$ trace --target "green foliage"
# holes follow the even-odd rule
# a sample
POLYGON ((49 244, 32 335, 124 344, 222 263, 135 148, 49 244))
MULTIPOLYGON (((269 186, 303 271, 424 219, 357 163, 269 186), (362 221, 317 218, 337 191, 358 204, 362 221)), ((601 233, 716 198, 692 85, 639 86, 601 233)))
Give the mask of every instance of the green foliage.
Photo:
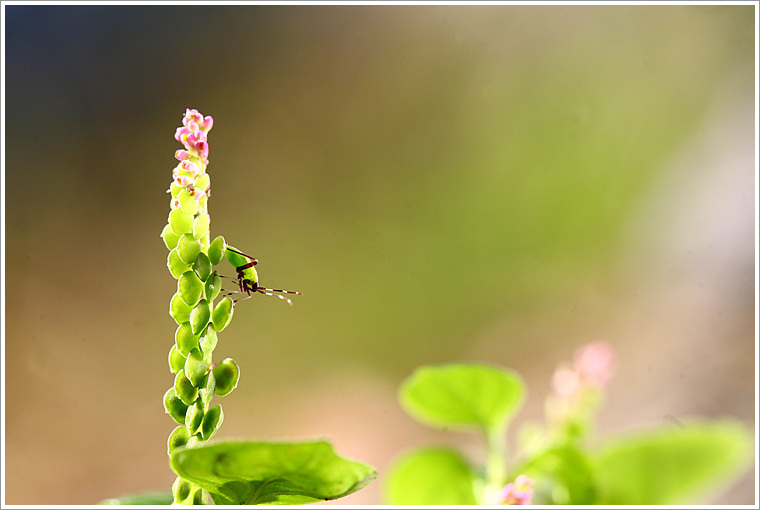
POLYGON ((228 394, 237 386, 239 378, 239 367, 232 359, 227 358, 213 369, 213 375, 216 381, 216 395, 223 396, 228 394))
POLYGON ((421 367, 402 384, 399 394, 400 401, 405 410, 417 420, 428 425, 440 427, 477 427, 487 432, 494 431, 501 431, 509 419, 520 407, 524 399, 524 384, 519 376, 513 372, 495 367, 472 363, 421 367))
POLYGON ((146 491, 146 492, 131 494, 122 496, 115 498, 110 498, 102 501, 98 504, 105 505, 126 505, 130 506, 135 505, 144 505, 157 506, 170 505, 173 501, 174 498, 171 492, 167 491, 146 491))
POLYGON ((473 488, 478 478, 468 460, 456 451, 448 448, 426 448, 407 453, 389 468, 384 490, 386 500, 394 505, 476 505, 477 501, 473 488))
POLYGON ((713 421, 683 421, 682 429, 671 425, 630 433, 608 440, 592 455, 599 494, 597 503, 605 505, 629 504, 640 505, 662 505, 694 503, 694 498, 719 488, 741 474, 751 460, 754 451, 752 435, 743 425, 731 420, 713 421))
POLYGON ((212 265, 218 265, 223 258, 226 250, 226 242, 223 236, 217 236, 211 243, 209 247, 208 252, 209 259, 212 265))
POLYGON ((171 466, 178 476, 207 491, 217 504, 301 504, 334 499, 348 495, 364 487, 376 477, 375 470, 364 464, 342 458, 336 454, 329 443, 322 441, 298 443, 280 443, 228 441, 187 448, 178 448, 171 454, 171 466))
MULTIPOLYGON (((436 427, 475 427, 485 438, 487 463, 483 470, 454 450, 446 448, 423 448, 404 454, 390 467, 384 489, 386 501, 391 504, 424 505, 516 504, 503 498, 500 489, 508 482, 528 479, 534 504, 577 505, 659 505, 696 503, 695 499, 734 480, 749 464, 754 450, 752 433, 743 425, 733 420, 712 421, 684 420, 681 428, 670 425, 619 435, 592 449, 585 444, 585 434, 591 429, 594 408, 601 402, 600 388, 593 378, 604 372, 587 373, 583 370, 608 370, 601 363, 604 346, 591 344, 583 351, 597 363, 581 363, 576 374, 580 379, 574 393, 551 395, 547 400, 547 428, 528 423, 519 436, 527 441, 516 466, 508 470, 502 445, 504 433, 511 419, 522 403, 524 391, 521 379, 511 371, 479 364, 454 364, 420 368, 401 385, 399 399, 402 406, 418 421, 436 427), (574 427, 578 433, 566 434, 568 427, 574 427)), ((524 497, 525 485, 511 492, 507 497, 524 497)))
POLYGON ((232 319, 234 308, 232 298, 226 297, 220 301, 213 311, 212 316, 212 321, 214 328, 218 333, 225 329, 232 319))

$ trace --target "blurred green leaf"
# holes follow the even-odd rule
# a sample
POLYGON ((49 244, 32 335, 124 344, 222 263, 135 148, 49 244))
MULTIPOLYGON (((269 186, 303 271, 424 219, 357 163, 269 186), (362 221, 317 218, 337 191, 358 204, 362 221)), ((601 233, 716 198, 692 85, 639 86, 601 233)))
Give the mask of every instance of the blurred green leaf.
POLYGON ((376 476, 375 470, 367 465, 339 457, 328 442, 322 441, 299 443, 278 443, 239 441, 227 441, 190 448, 178 448, 171 454, 171 467, 178 475, 209 492, 216 504, 301 504, 339 498, 357 491, 369 484, 376 476))
POLYGON ((476 474, 466 459, 456 450, 445 448, 425 448, 410 452, 400 457, 388 470, 384 491, 385 503, 392 505, 473 505, 477 503, 473 488, 476 478, 476 474))
POLYGON ((412 375, 403 382, 399 391, 399 398, 402 405, 409 414, 422 423, 436 427, 478 427, 489 433, 496 433, 506 426, 507 422, 522 404, 524 397, 524 384, 519 375, 509 370, 489 365, 472 363, 459 363, 436 366, 426 366, 418 368, 412 375))
POLYGON ((595 457, 599 495, 598 504, 657 505, 692 503, 695 497, 705 496, 709 491, 724 487, 744 471, 750 463, 754 449, 752 434, 746 427, 736 421, 725 420, 716 422, 698 421, 685 422, 682 428, 661 427, 650 431, 634 432, 611 440, 599 450, 595 457))

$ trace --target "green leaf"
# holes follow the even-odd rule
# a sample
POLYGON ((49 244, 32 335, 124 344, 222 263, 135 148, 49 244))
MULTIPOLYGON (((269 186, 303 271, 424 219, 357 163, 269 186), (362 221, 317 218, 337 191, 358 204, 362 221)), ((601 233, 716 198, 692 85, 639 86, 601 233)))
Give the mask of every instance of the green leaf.
POLYGON ((176 396, 186 405, 190 406, 194 403, 198 396, 198 389, 192 385, 189 379, 185 376, 184 371, 181 371, 176 374, 175 379, 174 388, 176 396))
POLYGON ((204 357, 210 365, 211 362, 211 355, 216 346, 218 341, 218 337, 214 328, 213 324, 208 324, 207 328, 205 329, 200 338, 199 343, 201 349, 204 354, 204 357))
POLYGON ((178 349, 176 342, 172 347, 170 351, 168 359, 171 373, 176 374, 180 370, 184 368, 185 360, 185 356, 178 349))
POLYGON ((621 436, 607 442, 595 456, 599 496, 597 503, 604 505, 648 505, 693 504, 696 498, 703 497, 733 481, 751 465, 753 448, 753 437, 750 430, 735 420, 709 421, 683 421, 683 427, 668 426, 646 431, 639 431, 621 436))
POLYGON ((473 363, 459 363, 436 366, 421 367, 402 383, 399 393, 399 398, 402 405, 409 414, 422 423, 435 427, 477 427, 483 429, 488 433, 499 433, 522 404, 524 397, 524 384, 517 374, 509 370, 489 365, 473 363))
POLYGON ((198 431, 203 419, 204 414, 202 405, 200 401, 196 401, 195 403, 188 408, 188 411, 185 417, 185 426, 189 432, 189 435, 195 435, 198 431))
POLYGON ((385 503, 392 505, 476 505, 477 501, 472 487, 477 475, 468 462, 459 452, 446 448, 424 448, 403 455, 389 468, 384 489, 385 503))
POLYGON ((224 255, 226 248, 226 242, 223 236, 217 236, 211 243, 208 250, 208 254, 210 261, 213 266, 218 265, 221 261, 224 255))
POLYGON ((104 505, 149 505, 153 506, 166 505, 171 505, 174 499, 172 493, 169 491, 148 491, 144 492, 123 495, 116 498, 111 498, 100 501, 99 504, 104 505))
POLYGON ((342 458, 335 453, 331 445, 324 441, 297 443, 278 443, 239 441, 227 441, 211 444, 204 444, 191 448, 178 448, 171 455, 171 467, 182 479, 187 480, 209 492, 216 504, 301 504, 339 498, 357 491, 369 484, 376 476, 375 470, 364 464, 342 458))

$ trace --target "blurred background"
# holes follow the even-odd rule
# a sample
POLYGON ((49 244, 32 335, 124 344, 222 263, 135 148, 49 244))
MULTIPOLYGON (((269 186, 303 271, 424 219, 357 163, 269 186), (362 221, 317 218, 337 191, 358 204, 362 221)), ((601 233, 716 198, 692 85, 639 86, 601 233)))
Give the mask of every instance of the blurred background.
MULTIPOLYGON (((215 358, 233 357, 243 371, 238 389, 222 400, 226 419, 217 438, 330 439, 340 454, 372 464, 381 473, 376 483, 337 504, 380 504, 384 469, 405 449, 428 443, 456 444, 478 461, 481 448, 475 435, 431 431, 407 417, 396 402, 396 387, 419 365, 466 360, 487 361, 518 370, 528 382, 529 398, 517 421, 539 420, 553 369, 583 343, 604 339, 616 347, 620 360, 599 425, 599 436, 694 416, 733 416, 755 427, 755 233, 754 6, 5 6, 5 405, 6 504, 88 504, 135 490, 168 489, 175 477, 168 466, 165 441, 175 424, 163 411, 162 396, 174 381, 166 362, 176 326, 167 309, 177 284, 165 267, 167 251, 159 236, 169 212, 168 188, 178 143, 172 137, 187 107, 216 120, 209 137, 212 232, 259 259, 261 285, 302 291, 292 306, 261 295, 237 305, 234 322, 221 335, 215 358)), ((754 499, 753 470, 739 484, 702 502, 750 505, 754 499)))

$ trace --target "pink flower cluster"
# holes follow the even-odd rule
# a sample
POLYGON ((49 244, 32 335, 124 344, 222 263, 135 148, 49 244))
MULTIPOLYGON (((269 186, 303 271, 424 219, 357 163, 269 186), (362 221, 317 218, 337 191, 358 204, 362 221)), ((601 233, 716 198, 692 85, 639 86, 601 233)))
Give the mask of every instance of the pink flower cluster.
POLYGON ((175 133, 175 139, 180 142, 185 146, 185 151, 181 150, 177 151, 176 158, 181 161, 188 159, 191 156, 196 156, 205 164, 207 163, 209 150, 207 140, 207 135, 213 126, 213 118, 209 116, 203 117, 196 109, 187 109, 183 121, 183 126, 178 128, 175 133))
POLYGON ((209 116, 203 117, 196 109, 187 109, 182 122, 183 126, 176 129, 175 139, 183 144, 185 149, 176 150, 175 157, 180 163, 173 169, 172 175, 175 184, 187 190, 194 198, 199 199, 207 194, 210 186, 210 181, 204 169, 208 163, 209 148, 207 139, 207 135, 213 125, 213 118, 209 116))
POLYGON ((559 367, 555 372, 552 379, 552 386, 555 393, 562 397, 570 397, 576 395, 583 389, 588 387, 601 388, 607 384, 613 375, 616 358, 614 350, 610 345, 604 342, 594 342, 582 346, 575 351, 572 367, 564 366, 559 367))
POLYGON ((525 475, 519 475, 516 479, 514 483, 509 483, 505 485, 501 492, 501 504, 506 505, 530 505, 533 496, 535 481, 525 475))

